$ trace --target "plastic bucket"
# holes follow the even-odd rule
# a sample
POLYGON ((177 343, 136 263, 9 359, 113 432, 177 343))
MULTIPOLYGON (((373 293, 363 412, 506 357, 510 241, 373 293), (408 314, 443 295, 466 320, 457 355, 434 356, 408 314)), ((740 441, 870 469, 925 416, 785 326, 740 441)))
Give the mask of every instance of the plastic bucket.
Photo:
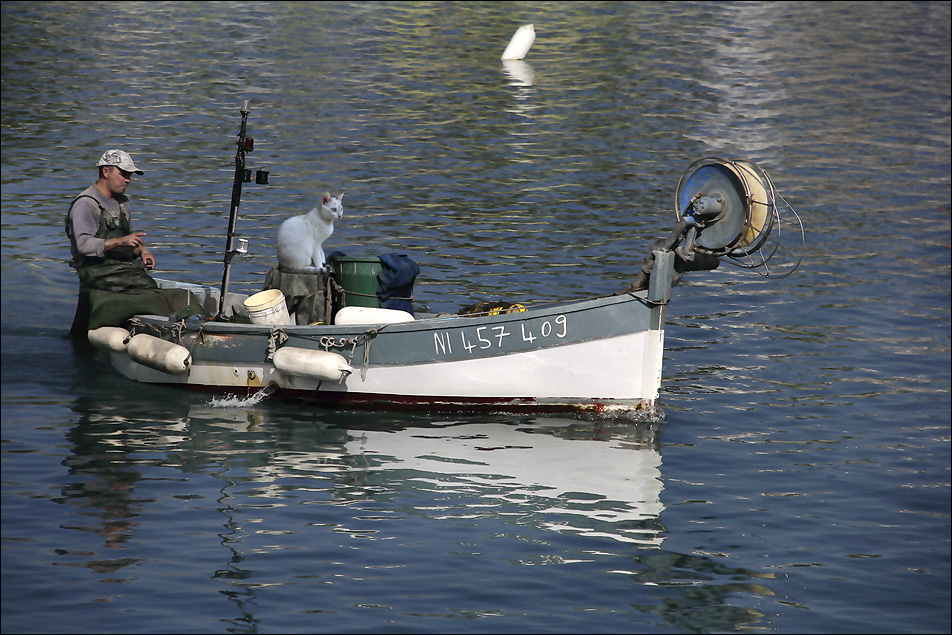
POLYGON ((290 318, 283 293, 277 289, 270 289, 258 293, 251 296, 244 301, 244 305, 253 324, 270 325, 293 325, 294 321, 290 318))
POLYGON ((381 270, 382 266, 379 257, 341 257, 333 260, 333 268, 334 276, 339 286, 345 291, 338 305, 342 306, 381 307, 377 294, 379 286, 377 275, 381 270))

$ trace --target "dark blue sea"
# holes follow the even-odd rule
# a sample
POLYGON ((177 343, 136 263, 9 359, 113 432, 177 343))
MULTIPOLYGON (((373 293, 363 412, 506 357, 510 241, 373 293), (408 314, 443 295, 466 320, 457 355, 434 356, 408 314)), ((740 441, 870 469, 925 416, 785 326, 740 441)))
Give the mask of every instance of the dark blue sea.
POLYGON ((949 633, 950 629, 950 242, 950 3, 946 2, 590 2, 2 2, 2 632, 10 633, 949 633), (231 290, 256 292, 276 260, 274 235, 281 220, 313 208, 323 191, 346 192, 344 218, 325 247, 354 255, 406 252, 422 268, 413 295, 438 311, 496 298, 531 304, 616 292, 627 286, 654 242, 674 226, 676 185, 692 161, 709 156, 755 160, 804 222, 803 262, 794 275, 775 279, 730 266, 685 276, 669 305, 660 411, 642 420, 316 410, 263 398, 233 399, 132 383, 67 341, 78 289, 62 224, 69 202, 95 179, 98 155, 113 146, 126 149, 146 173, 130 185, 135 225, 146 232, 162 278, 220 285, 240 106, 249 99, 250 168, 269 171, 269 184, 245 186, 237 225, 251 252, 235 261, 231 290), (531 22, 537 38, 524 63, 503 65, 499 57, 517 27, 531 22))

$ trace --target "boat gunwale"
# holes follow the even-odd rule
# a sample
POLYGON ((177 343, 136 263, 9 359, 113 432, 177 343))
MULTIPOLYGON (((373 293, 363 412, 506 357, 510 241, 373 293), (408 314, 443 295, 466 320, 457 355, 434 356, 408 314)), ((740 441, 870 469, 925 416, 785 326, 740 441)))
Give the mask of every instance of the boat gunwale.
MULTIPOLYGON (((210 319, 198 322, 184 319, 185 332, 199 328, 208 334, 221 335, 235 334, 246 335, 269 334, 275 329, 283 330, 289 336, 307 336, 361 334, 371 329, 376 331, 403 332, 438 330, 448 328, 466 328, 490 323, 494 324, 525 321, 565 313, 577 313, 628 302, 638 302, 649 310, 661 305, 649 302, 644 291, 638 291, 556 302, 528 307, 523 311, 508 312, 491 315, 484 314, 470 315, 440 314, 428 315, 411 321, 394 323, 373 323, 337 325, 333 324, 301 325, 275 325, 233 322, 221 322, 210 319)), ((157 315, 138 315, 133 318, 143 324, 168 327, 182 323, 181 319, 157 315)))

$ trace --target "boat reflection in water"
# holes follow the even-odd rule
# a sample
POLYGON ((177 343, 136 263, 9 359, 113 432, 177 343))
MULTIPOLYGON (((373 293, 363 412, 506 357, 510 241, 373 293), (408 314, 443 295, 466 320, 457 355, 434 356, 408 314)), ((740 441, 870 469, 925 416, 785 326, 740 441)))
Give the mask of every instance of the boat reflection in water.
POLYGON ((763 619, 755 610, 731 605, 739 591, 761 596, 772 593, 764 584, 774 573, 739 568, 707 555, 669 551, 663 545, 669 533, 661 521, 661 423, 543 417, 440 417, 344 413, 308 418, 297 408, 255 400, 223 399, 188 406, 162 397, 163 389, 137 407, 133 401, 122 415, 103 394, 75 404, 81 420, 67 433, 74 452, 63 462, 70 470, 57 501, 71 508, 60 525, 69 532, 69 546, 58 551, 58 565, 95 571, 103 582, 133 585, 166 581, 165 555, 188 545, 186 570, 207 571, 239 609, 233 624, 248 624, 274 589, 314 583, 323 601, 339 610, 339 594, 350 595, 359 584, 366 598, 403 597, 394 585, 412 578, 417 596, 453 603, 470 591, 467 580, 458 576, 459 568, 478 566, 484 579, 513 580, 513 586, 537 580, 523 565, 551 565, 593 562, 615 581, 617 575, 649 594, 629 608, 648 614, 663 613, 686 631, 723 631, 763 619))
MULTIPOLYGON (((527 417, 515 423, 499 423, 485 417, 452 421, 392 420, 368 429, 366 416, 343 428, 324 428, 321 437, 335 436, 341 443, 310 443, 306 438, 286 439, 272 450, 265 465, 248 466, 248 480, 256 481, 259 493, 277 497, 288 495, 289 478, 298 483, 309 473, 335 483, 334 499, 366 502, 368 494, 378 502, 401 500, 401 510, 435 520, 490 518, 561 533, 603 537, 649 547, 659 547, 663 541, 660 456, 658 449, 659 423, 597 422, 548 417, 527 417)), ((188 415, 191 422, 214 421, 219 427, 229 421, 239 428, 267 428, 269 413, 266 409, 223 407, 193 407, 188 415)), ((312 437, 303 424, 288 426, 281 422, 270 429, 277 436, 301 434, 312 437)))
POLYGON ((365 432, 347 444, 347 450, 366 459, 369 469, 403 473, 405 484, 436 495, 446 492, 465 492, 479 500, 461 509, 436 505, 428 510, 435 516, 457 517, 468 512, 477 515, 527 513, 519 522, 530 522, 548 530, 609 537, 621 541, 657 546, 663 541, 657 525, 643 522, 657 519, 662 511, 660 470, 661 458, 658 450, 616 437, 602 439, 572 435, 579 431, 567 422, 563 431, 547 420, 540 429, 533 424, 522 427, 489 423, 466 424, 422 430, 406 429, 397 433, 365 432))

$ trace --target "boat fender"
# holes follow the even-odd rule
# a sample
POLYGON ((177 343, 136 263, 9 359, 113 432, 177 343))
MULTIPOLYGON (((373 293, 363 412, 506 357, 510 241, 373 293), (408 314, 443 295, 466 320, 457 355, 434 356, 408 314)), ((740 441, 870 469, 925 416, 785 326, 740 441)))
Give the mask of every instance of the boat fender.
POLYGON ((126 352, 129 339, 131 335, 127 329, 119 327, 104 326, 99 328, 88 331, 88 341, 96 348, 103 351, 121 353, 126 352))
POLYGON ((333 381, 342 381, 354 371, 342 355, 328 351, 314 350, 286 346, 276 350, 272 357, 272 361, 276 369, 287 374, 320 380, 333 381))
POLYGON ((340 325, 390 324, 414 321, 414 316, 406 311, 391 309, 372 307, 348 306, 340 309, 334 319, 334 324, 340 325))
POLYGON ((186 372, 190 364, 190 352, 184 347, 147 334, 137 334, 131 338, 128 344, 128 353, 131 359, 145 366, 168 374, 177 375, 186 372))

